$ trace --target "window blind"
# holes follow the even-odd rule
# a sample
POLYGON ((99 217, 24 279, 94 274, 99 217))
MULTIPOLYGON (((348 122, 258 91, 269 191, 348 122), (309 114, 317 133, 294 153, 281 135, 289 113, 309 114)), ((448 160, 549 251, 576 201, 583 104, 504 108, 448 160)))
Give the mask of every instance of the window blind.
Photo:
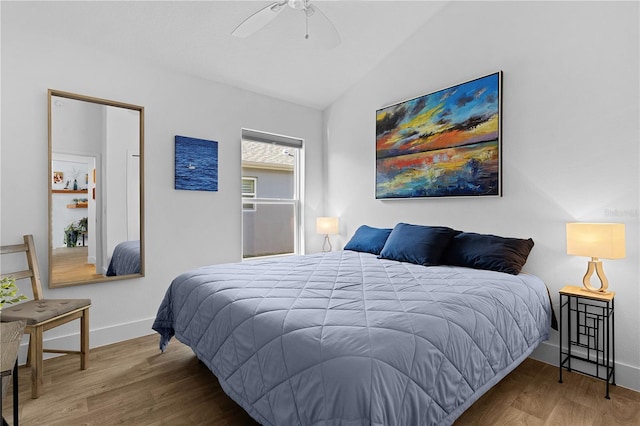
POLYGON ((242 128, 242 139, 248 141, 267 143, 270 143, 288 147, 301 149, 303 146, 303 141, 302 139, 276 134, 247 129, 242 128))

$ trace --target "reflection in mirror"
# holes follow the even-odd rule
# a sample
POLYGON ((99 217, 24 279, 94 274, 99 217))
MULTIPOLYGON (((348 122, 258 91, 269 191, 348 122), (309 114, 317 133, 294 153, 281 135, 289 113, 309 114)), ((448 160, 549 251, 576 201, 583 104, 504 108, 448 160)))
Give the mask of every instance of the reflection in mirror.
POLYGON ((49 89, 49 95, 49 288, 140 277, 144 275, 143 166, 144 107, 49 89))

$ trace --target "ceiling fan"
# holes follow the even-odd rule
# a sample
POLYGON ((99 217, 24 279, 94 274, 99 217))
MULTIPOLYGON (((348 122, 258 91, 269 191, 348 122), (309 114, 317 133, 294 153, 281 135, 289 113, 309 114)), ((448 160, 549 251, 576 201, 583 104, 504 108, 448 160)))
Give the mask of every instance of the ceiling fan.
POLYGON ((309 19, 311 18, 318 22, 324 22, 324 26, 328 27, 332 37, 336 38, 339 45, 340 39, 336 29, 328 18, 315 6, 311 4, 310 0, 282 0, 271 4, 263 8, 251 15, 242 22, 232 31, 232 35, 243 38, 250 36, 267 25, 277 17, 284 9, 288 8, 302 12, 306 22, 304 39, 309 39, 309 19))

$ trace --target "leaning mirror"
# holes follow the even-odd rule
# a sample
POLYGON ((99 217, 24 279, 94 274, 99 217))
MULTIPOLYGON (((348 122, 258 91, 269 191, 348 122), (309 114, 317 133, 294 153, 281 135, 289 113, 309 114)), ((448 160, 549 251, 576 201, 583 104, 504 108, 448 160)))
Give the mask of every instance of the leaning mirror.
POLYGON ((50 89, 48 93, 49 190, 49 288, 133 278, 144 276, 144 227, 143 188, 144 107, 50 89))

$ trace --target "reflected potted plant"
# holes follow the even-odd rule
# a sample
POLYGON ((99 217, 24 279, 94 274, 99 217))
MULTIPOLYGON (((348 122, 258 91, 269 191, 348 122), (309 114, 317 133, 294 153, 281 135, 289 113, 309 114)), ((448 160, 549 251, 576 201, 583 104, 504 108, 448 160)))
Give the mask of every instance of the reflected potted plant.
POLYGON ((87 231, 88 220, 87 216, 76 221, 71 222, 64 230, 64 244, 68 247, 76 247, 78 239, 79 234, 87 231))

